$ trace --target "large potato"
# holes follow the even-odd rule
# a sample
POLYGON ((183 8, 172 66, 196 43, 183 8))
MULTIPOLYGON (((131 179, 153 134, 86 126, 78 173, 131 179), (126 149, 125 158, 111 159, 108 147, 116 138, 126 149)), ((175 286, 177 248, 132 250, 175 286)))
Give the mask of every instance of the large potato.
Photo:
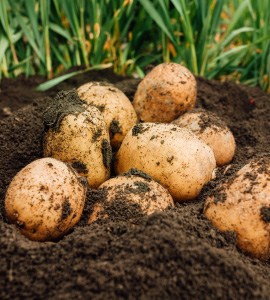
POLYGON ((173 63, 164 63, 155 67, 151 72, 147 74, 138 87, 134 97, 133 104, 135 110, 140 120, 146 122, 170 122, 177 118, 180 115, 192 109, 195 104, 197 93, 197 86, 196 81, 192 73, 187 69, 179 64, 173 63))
POLYGON ((107 124, 107 126, 110 136, 110 140, 112 148, 117 148, 121 142, 128 131, 136 124, 137 120, 137 116, 131 103, 124 93, 112 85, 104 82, 90 82, 85 84, 78 88, 79 97, 89 103, 98 107, 102 113, 107 124))
POLYGON ((62 162, 52 158, 44 158, 35 161, 29 164, 20 171, 13 179, 8 187, 5 199, 5 206, 6 212, 9 222, 16 225, 25 236, 32 240, 39 241, 52 241, 58 239, 67 233, 79 220, 82 214, 86 195, 87 185, 86 179, 82 178, 69 166, 62 162))
POLYGON ((131 168, 135 168, 143 171, 159 181, 170 193, 175 201, 185 201, 193 199, 197 197, 204 184, 210 180, 216 164, 212 149, 187 129, 172 124, 156 123, 140 123, 132 128, 126 136, 117 154, 114 166, 117 174, 125 173, 131 168))
POLYGON ((44 153, 44 157, 53 157, 65 162, 70 163, 81 175, 86 177, 91 188, 96 188, 102 183, 110 177, 110 166, 112 154, 109 140, 109 136, 104 118, 100 112, 95 106, 89 105, 85 107, 83 102, 79 99, 75 90, 67 92, 61 92, 56 99, 55 106, 48 108, 44 115, 45 132, 43 145, 44 153))
POLYGON ((270 158, 260 158, 262 159, 249 163, 237 172, 236 176, 217 188, 214 192, 214 196, 210 196, 205 203, 204 213, 209 220, 220 230, 224 232, 229 230, 235 232, 237 236, 237 246, 252 257, 264 260, 268 260, 270 251, 270 178, 270 158))
POLYGON ((115 178, 110 179, 101 185, 98 190, 102 192, 104 196, 99 201, 95 203, 94 207, 89 219, 89 224, 100 218, 109 217, 115 220, 130 221, 134 223, 144 215, 149 215, 156 211, 164 211, 175 206, 172 198, 168 191, 150 177, 144 176, 132 175, 132 171, 127 174, 123 174, 115 178))
POLYGON ((236 148, 234 136, 225 123, 216 115, 203 109, 195 109, 183 115, 182 115, 177 119, 171 122, 174 124, 185 127, 190 130, 198 136, 203 139, 205 143, 209 145, 212 149, 214 153, 217 165, 222 166, 228 164, 232 159, 235 153, 235 148, 236 148))

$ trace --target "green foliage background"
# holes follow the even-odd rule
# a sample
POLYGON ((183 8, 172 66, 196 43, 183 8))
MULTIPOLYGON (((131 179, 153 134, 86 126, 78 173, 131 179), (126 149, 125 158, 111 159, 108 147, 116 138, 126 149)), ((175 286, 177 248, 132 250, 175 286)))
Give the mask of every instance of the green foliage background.
POLYGON ((49 79, 57 75, 63 70, 75 65, 83 65, 89 68, 103 68, 112 66, 115 72, 125 75, 137 75, 143 78, 145 65, 171 61, 181 63, 195 73, 209 78, 230 79, 249 85, 259 85, 270 93, 270 0, 131 0, 0 0, 0 77, 13 77, 25 72, 27 76, 34 74, 46 75, 49 79))

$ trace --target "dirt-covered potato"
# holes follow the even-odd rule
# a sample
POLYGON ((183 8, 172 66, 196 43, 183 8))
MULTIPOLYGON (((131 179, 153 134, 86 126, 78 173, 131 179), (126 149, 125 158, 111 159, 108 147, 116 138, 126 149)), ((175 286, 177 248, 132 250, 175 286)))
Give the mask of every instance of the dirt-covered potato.
POLYGON ((60 92, 55 99, 55 104, 48 108, 43 117, 44 119, 45 131, 43 145, 44 153, 44 157, 53 157, 65 162, 70 163, 81 175, 86 177, 91 188, 96 188, 110 177, 110 166, 112 154, 109 138, 109 134, 103 116, 96 107, 91 105, 85 106, 85 102, 79 99, 76 90, 60 92))
POLYGON ((192 109, 195 104, 197 93, 197 86, 195 78, 189 70, 179 64, 173 63, 164 63, 157 66, 150 72, 149 72, 138 86, 137 90, 134 97, 133 104, 135 110, 140 120, 146 122, 170 122, 177 118, 180 115, 192 109))
POLYGON ((80 98, 95 106, 99 108, 102 113, 107 124, 107 126, 110 136, 110 140, 112 148, 117 148, 121 142, 128 131, 136 124, 137 120, 137 116, 133 107, 131 103, 124 93, 112 85, 105 82, 90 82, 85 84, 78 88, 78 93, 80 98))
POLYGON ((85 201, 87 186, 87 180, 79 176, 75 170, 68 165, 58 160, 51 158, 43 158, 30 163, 19 172, 15 176, 8 187, 5 199, 5 208, 7 217, 10 223, 15 224, 25 236, 34 241, 51 241, 56 240, 65 235, 79 220, 82 214, 85 201))
POLYGON ((206 201, 204 209, 204 213, 209 220, 221 231, 225 232, 229 230, 235 232, 237 236, 237 245, 242 251, 254 258, 258 258, 262 260, 268 260, 270 253, 270 157, 259 159, 248 164, 236 173, 235 177, 231 178, 225 183, 213 191, 214 196, 210 196, 206 201))
POLYGON ((232 159, 235 153, 236 144, 232 133, 224 122, 216 114, 207 111, 203 109, 195 109, 181 116, 172 122, 174 124, 188 128, 190 130, 198 136, 203 139, 205 143, 209 145, 212 149, 214 153, 217 165, 222 166, 228 164, 232 159))
POLYGON ((154 180, 150 176, 143 172, 132 168, 128 173, 121 174, 120 176, 108 180, 101 185, 98 190, 101 196, 99 200, 94 205, 94 207, 89 219, 89 224, 100 218, 108 217, 115 220, 129 221, 136 223, 142 216, 151 214, 156 211, 164 211, 175 206, 172 198, 168 191, 162 187, 159 183, 154 180))
POLYGON ((170 193, 175 201, 185 201, 193 199, 197 197, 204 184, 210 180, 216 164, 213 152, 211 148, 195 135, 187 129, 172 124, 158 123, 140 123, 132 128, 124 139, 120 148, 117 153, 114 165, 117 175, 126 172, 131 168, 135 168, 143 171, 159 181, 170 193))

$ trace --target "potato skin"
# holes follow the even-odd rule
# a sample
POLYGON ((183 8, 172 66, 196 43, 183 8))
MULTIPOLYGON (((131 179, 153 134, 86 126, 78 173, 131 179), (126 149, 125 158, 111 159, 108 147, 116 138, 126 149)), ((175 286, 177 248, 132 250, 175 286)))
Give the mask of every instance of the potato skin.
POLYGON ((137 116, 133 107, 131 103, 124 93, 112 85, 104 82, 90 82, 85 84, 78 88, 78 94, 81 99, 93 105, 97 106, 100 110, 106 122, 107 126, 110 136, 110 142, 113 149, 117 148, 119 146, 127 132, 137 123, 137 116))
POLYGON ((155 67, 151 72, 147 74, 138 87, 134 97, 133 104, 135 110, 140 120, 146 122, 170 122, 177 118, 180 115, 192 109, 195 104, 197 93, 197 86, 196 81, 192 73, 187 69, 179 64, 173 63, 164 63, 155 67))
POLYGON ((156 123, 142 123, 135 126, 126 136, 116 156, 114 165, 116 173, 119 174, 126 172, 131 168, 135 168, 143 171, 159 181, 170 193, 175 201, 181 202, 194 199, 198 196, 203 185, 210 180, 216 164, 212 149, 201 140, 188 130, 172 124, 156 123))
POLYGON ((270 232, 270 158, 262 158, 246 165, 236 173, 236 177, 229 180, 220 186, 214 192, 214 196, 210 196, 206 201, 204 209, 204 214, 213 224, 217 228, 221 231, 225 232, 229 230, 237 233, 237 246, 245 253, 254 258, 265 260, 269 260, 270 232))
POLYGON ((223 166, 230 163, 235 153, 236 147, 234 136, 225 123, 218 118, 218 116, 211 112, 209 112, 203 109, 195 109, 181 116, 172 122, 174 124, 185 127, 204 140, 205 143, 211 147, 214 153, 217 165, 218 166, 223 166))
POLYGON ((109 143, 109 136, 104 119, 99 110, 95 107, 90 105, 83 111, 78 113, 74 112, 63 117, 57 130, 54 128, 49 128, 44 135, 43 145, 44 157, 52 157, 71 164, 79 173, 81 175, 86 177, 91 188, 96 188, 102 183, 110 177, 110 159, 111 151, 109 143))
MULTIPOLYGON (((131 206, 134 204, 138 204, 138 209, 141 213, 145 215, 149 215, 156 211, 164 211, 175 206, 172 198, 168 191, 165 189, 158 183, 152 179, 148 180, 138 176, 131 175, 129 176, 119 176, 115 178, 112 178, 102 184, 99 188, 99 190, 107 191, 106 198, 104 202, 100 201, 95 203, 93 211, 89 218, 89 223, 96 221, 99 217, 103 218, 108 216, 105 207, 106 206, 105 202, 110 205, 111 202, 124 202, 126 206, 131 206)), ((117 215, 117 212, 113 213, 117 215)))
POLYGON ((5 199, 5 206, 6 212, 9 222, 16 225, 20 230, 22 234, 35 241, 51 241, 56 240, 65 235, 79 220, 82 214, 86 196, 87 186, 86 180, 81 180, 80 176, 69 166, 62 162, 52 158, 43 158, 32 162, 18 172, 11 182, 8 188, 5 199))

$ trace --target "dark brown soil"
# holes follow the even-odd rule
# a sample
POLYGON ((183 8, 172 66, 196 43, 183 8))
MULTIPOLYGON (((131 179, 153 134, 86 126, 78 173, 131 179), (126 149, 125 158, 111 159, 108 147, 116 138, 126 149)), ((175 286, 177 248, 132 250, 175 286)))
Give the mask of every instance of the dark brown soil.
MULTIPOLYGON (((104 80, 115 84, 132 99, 139 80, 115 76, 111 71, 90 72, 73 78, 46 93, 32 91, 35 85, 42 82, 43 78, 35 77, 28 79, 2 80, 0 98, 0 187, 0 299, 216 299, 270 299, 270 263, 249 259, 234 246, 236 241, 234 233, 223 234, 216 230, 202 214, 203 205, 208 194, 221 182, 225 181, 251 159, 270 151, 270 97, 257 87, 252 88, 229 82, 222 83, 197 77, 198 87, 197 107, 214 112, 226 122, 234 134, 237 144, 237 151, 230 168, 220 168, 216 179, 205 186, 197 200, 183 205, 178 204, 175 208, 165 213, 156 213, 143 219, 138 225, 134 226, 127 222, 116 222, 109 219, 86 226, 87 208, 81 221, 66 237, 57 243, 43 243, 33 242, 22 236, 14 226, 7 224, 4 212, 4 197, 6 188, 15 174, 27 164, 36 159, 42 157, 42 145, 43 125, 41 117, 44 110, 53 101, 49 97, 54 96, 57 91, 75 88, 86 82, 104 80)), ((94 190, 88 193, 88 199, 93 198, 94 190)))

